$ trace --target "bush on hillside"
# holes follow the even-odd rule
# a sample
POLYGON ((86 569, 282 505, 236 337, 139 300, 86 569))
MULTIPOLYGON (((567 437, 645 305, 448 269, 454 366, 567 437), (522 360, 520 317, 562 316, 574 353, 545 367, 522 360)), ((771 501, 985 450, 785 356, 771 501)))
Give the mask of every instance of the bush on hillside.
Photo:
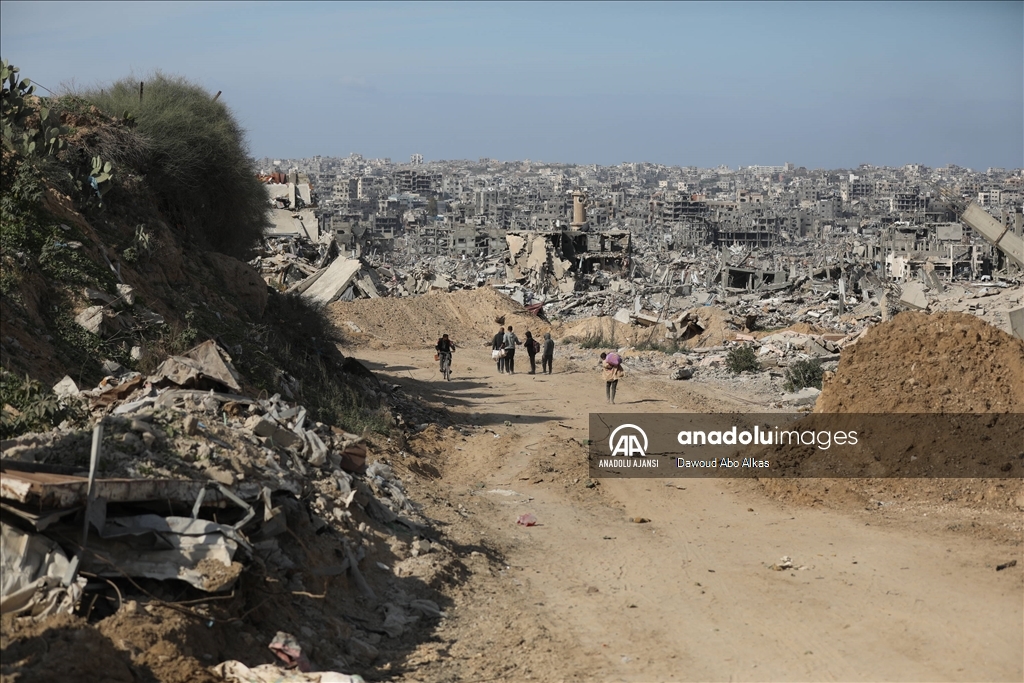
POLYGON ((137 131, 146 141, 145 150, 135 149, 132 153, 140 167, 135 170, 145 175, 166 216, 217 251, 240 256, 257 244, 269 224, 267 191, 255 176, 256 170, 248 154, 243 131, 227 107, 201 87, 182 78, 158 74, 145 81, 141 102, 138 81, 123 79, 106 88, 81 93, 80 98, 92 103, 111 116, 133 121, 137 131))

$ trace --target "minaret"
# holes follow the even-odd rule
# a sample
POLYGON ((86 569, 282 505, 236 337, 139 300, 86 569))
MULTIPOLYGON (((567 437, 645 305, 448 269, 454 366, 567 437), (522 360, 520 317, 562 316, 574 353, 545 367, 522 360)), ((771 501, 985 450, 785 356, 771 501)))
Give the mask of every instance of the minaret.
POLYGON ((583 230, 586 225, 586 194, 581 190, 578 189, 573 191, 572 195, 573 199, 573 220, 570 227, 574 230, 583 230))

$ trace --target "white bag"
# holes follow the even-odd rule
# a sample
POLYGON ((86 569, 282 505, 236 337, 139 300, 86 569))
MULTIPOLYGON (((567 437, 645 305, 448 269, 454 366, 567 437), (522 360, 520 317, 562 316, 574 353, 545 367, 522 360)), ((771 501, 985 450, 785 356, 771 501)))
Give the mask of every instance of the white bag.
POLYGON ((492 351, 492 360, 497 360, 503 357, 503 351, 501 350, 496 349, 492 351))

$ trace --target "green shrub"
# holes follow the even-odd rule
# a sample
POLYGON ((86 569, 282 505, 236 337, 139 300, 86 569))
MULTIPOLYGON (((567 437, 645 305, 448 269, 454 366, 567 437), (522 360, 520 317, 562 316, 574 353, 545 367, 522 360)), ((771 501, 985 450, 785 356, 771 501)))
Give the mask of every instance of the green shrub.
POLYGON ((761 370, 760 364, 752 347, 744 345, 731 349, 727 355, 726 360, 726 366, 732 373, 737 374, 744 372, 757 372, 761 370))
POLYGON ((27 376, 23 377, 0 367, 0 438, 9 438, 30 431, 48 430, 56 426, 65 419, 81 417, 81 412, 77 407, 64 405, 51 390, 46 389, 38 382, 27 376))
POLYGON ((145 81, 141 102, 138 81, 123 79, 106 88, 80 93, 82 98, 94 104, 109 115, 131 121, 144 145, 131 151, 131 158, 138 172, 145 175, 164 212, 173 223, 184 226, 192 236, 204 239, 213 249, 241 257, 258 243, 269 223, 267 192, 255 176, 256 170, 249 156, 242 130, 227 107, 214 99, 205 89, 182 78, 158 74, 145 81))
POLYGON ((785 374, 786 380, 784 386, 785 390, 791 392, 807 387, 822 389, 823 371, 820 359, 815 359, 796 361, 788 367, 785 374))

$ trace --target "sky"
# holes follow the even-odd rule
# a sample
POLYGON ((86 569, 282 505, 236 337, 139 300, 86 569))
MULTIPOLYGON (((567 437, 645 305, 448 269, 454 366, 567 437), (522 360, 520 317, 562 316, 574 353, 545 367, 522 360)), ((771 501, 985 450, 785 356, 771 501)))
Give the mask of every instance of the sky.
POLYGON ((183 76, 222 96, 244 128, 253 157, 293 158, 358 154, 401 162, 418 152, 427 160, 488 158, 607 165, 638 161, 699 167, 794 164, 811 168, 850 168, 862 164, 1020 168, 1024 165, 1024 2, 962 2, 402 3, 283 3, 37 2, 0 2, 0 52, 27 77, 57 92, 100 86, 128 76, 141 80, 156 71, 183 76))

